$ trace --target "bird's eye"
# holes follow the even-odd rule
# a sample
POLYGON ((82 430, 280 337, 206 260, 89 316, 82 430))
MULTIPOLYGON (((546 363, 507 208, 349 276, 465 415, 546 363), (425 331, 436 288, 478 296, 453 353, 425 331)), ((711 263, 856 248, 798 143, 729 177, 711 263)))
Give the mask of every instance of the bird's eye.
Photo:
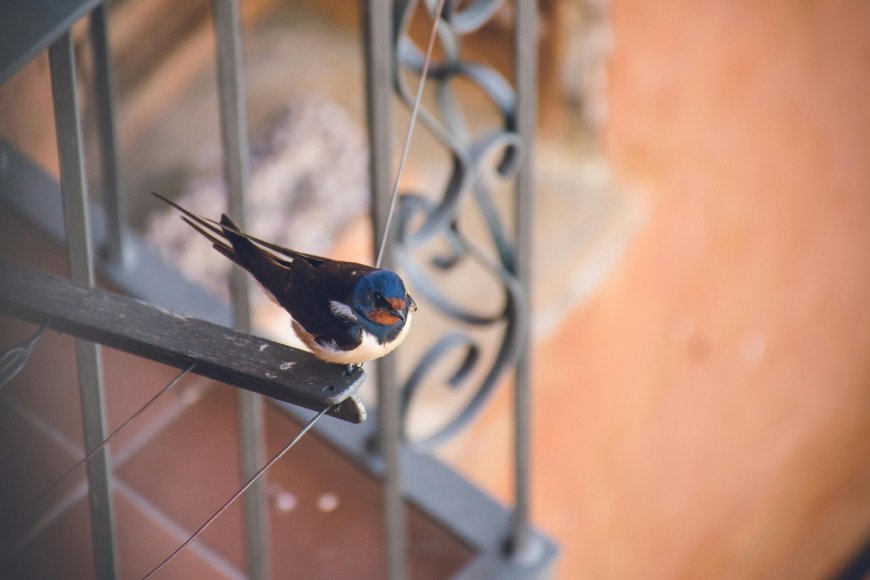
POLYGON ((377 302, 381 302, 385 299, 384 298, 382 294, 378 292, 374 292, 373 295, 374 300, 377 302))

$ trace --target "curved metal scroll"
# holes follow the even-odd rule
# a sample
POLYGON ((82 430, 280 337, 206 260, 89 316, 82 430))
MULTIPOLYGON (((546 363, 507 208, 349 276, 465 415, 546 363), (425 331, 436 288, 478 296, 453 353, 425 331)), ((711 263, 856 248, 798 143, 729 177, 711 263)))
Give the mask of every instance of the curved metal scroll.
MULTIPOLYGON (((412 403, 421 391, 424 379, 452 353, 465 353, 448 381, 450 387, 459 388, 480 376, 466 405, 434 433, 410 442, 416 447, 429 451, 462 430, 482 408, 507 370, 512 367, 527 335, 528 308, 522 287, 515 274, 515 249, 496 210, 492 188, 483 178, 486 160, 496 157, 495 174, 502 179, 513 179, 521 163, 523 143, 515 131, 516 94, 508 82, 495 70, 483 64, 463 60, 460 51, 460 37, 478 29, 492 19, 503 0, 446 1, 438 30, 442 60, 431 65, 427 81, 435 86, 435 111, 422 105, 418 117, 451 156, 452 164, 451 177, 437 202, 413 193, 402 194, 398 207, 396 240, 394 250, 397 263, 422 299, 461 326, 493 328, 499 331, 500 344, 491 362, 481 355, 483 348, 470 332, 455 330, 437 339, 416 364, 402 390, 402 414, 403 436, 408 441, 407 419, 412 403), (498 283, 501 295, 490 312, 473 311, 459 304, 439 289, 439 284, 413 256, 412 251, 436 239, 447 243, 448 252, 431 259, 431 266, 438 270, 448 271, 471 259, 498 283), (480 135, 472 135, 453 87, 458 78, 475 86, 487 96, 500 116, 500 126, 480 135), (476 203, 486 223, 486 231, 497 255, 490 257, 461 232, 458 223, 460 206, 468 201, 476 203)), ((394 5, 393 54, 396 92, 409 108, 413 103, 414 91, 403 81, 402 69, 420 74, 424 53, 409 39, 408 30, 418 0, 398 0, 394 5)), ((426 1, 425 5, 432 15, 435 2, 426 1)))

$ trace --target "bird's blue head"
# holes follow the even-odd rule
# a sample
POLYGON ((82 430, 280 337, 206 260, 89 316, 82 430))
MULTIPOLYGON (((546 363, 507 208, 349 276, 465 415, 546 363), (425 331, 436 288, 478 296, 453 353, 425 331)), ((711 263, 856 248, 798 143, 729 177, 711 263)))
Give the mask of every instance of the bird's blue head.
POLYGON ((385 331, 392 329, 401 329, 408 317, 408 313, 416 310, 416 304, 407 292, 401 279, 398 275, 389 270, 378 269, 367 273, 358 279, 353 292, 352 307, 361 317, 364 325, 372 334, 380 335, 385 331))

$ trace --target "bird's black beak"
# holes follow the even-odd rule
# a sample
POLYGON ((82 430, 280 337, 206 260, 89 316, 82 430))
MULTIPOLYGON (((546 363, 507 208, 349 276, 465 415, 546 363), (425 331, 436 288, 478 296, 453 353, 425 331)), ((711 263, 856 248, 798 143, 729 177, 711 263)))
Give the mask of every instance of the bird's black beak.
POLYGON ((385 308, 385 311, 398 318, 403 322, 406 322, 407 318, 407 312, 412 312, 416 310, 416 304, 410 296, 406 294, 406 300, 396 299, 392 298, 385 300, 387 308, 385 308))

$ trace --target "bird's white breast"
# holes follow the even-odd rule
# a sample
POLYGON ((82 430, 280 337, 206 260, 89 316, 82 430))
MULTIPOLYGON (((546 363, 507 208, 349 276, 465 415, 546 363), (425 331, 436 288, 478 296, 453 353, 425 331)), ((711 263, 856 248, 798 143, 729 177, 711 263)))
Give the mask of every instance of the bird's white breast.
MULTIPOLYGON (((361 344, 352 350, 346 351, 322 345, 316 342, 314 337, 294 320, 292 325, 294 330, 299 337, 312 352, 321 359, 331 363, 340 364, 358 364, 382 357, 391 352, 403 342, 409 332, 412 321, 412 313, 409 312, 403 328, 394 340, 383 344, 379 343, 377 337, 363 329, 361 344)), ((354 316, 350 308, 343 304, 336 302, 332 302, 332 312, 342 311, 349 316, 354 316)))

